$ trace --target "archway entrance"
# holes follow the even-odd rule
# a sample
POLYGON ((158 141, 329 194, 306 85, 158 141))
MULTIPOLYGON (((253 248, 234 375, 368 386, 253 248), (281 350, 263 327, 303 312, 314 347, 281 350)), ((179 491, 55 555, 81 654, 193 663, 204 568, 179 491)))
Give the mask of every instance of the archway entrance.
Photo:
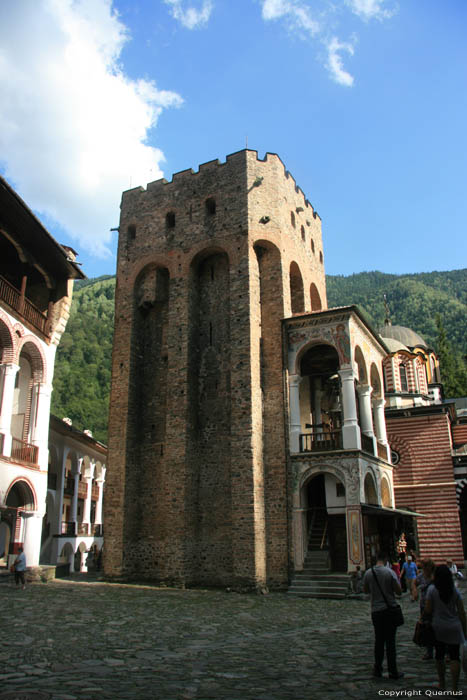
POLYGON ((320 551, 328 553, 330 567, 333 572, 347 572, 346 502, 344 485, 335 475, 325 472, 311 477, 303 487, 303 496, 306 506, 307 517, 306 540, 304 549, 306 553, 320 551))
POLYGON ((21 513, 25 511, 35 511, 35 502, 34 495, 29 485, 24 481, 17 481, 11 488, 6 499, 7 512, 10 522, 10 529, 11 535, 9 545, 9 554, 18 554, 18 548, 25 545, 26 534, 25 529, 25 519, 21 517, 21 513))

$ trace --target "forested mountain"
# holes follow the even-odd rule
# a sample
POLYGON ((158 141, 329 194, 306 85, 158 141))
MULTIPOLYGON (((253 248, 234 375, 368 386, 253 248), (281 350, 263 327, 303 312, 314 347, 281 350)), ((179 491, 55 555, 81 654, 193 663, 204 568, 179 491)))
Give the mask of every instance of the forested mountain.
POLYGON ((71 312, 67 327, 58 347, 54 374, 51 412, 59 418, 68 417, 72 419, 74 427, 82 430, 89 429, 93 433, 93 437, 103 442, 107 440, 108 405, 110 386, 114 307, 115 277, 103 277, 75 283, 71 312))
MULTIPOLYGON (((467 269, 448 272, 438 272, 404 275, 395 275, 378 272, 366 272, 348 276, 327 276, 328 307, 358 304, 376 330, 383 326, 385 316, 384 293, 389 307, 392 323, 410 327, 418 333, 441 354, 443 378, 448 396, 467 396, 467 366, 465 360, 467 353, 467 269)), ((69 416, 77 429, 90 429, 96 438, 106 443, 111 364, 115 278, 105 276, 76 283, 70 319, 57 351, 52 400, 52 412, 59 417, 69 416)))

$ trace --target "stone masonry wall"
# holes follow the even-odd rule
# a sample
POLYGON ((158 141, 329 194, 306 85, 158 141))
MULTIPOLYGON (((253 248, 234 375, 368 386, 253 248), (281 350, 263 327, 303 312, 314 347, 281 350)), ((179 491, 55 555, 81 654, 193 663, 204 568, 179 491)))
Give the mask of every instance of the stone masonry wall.
POLYGON ((214 161, 201 165, 197 174, 190 170, 175 174, 171 182, 161 180, 123 194, 119 237, 108 461, 105 504, 106 542, 104 565, 108 577, 145 578, 171 583, 282 587, 287 584, 291 546, 288 531, 281 319, 292 312, 292 295, 302 282, 304 309, 327 308, 320 220, 277 156, 268 154, 262 162, 254 151, 242 151, 227 157, 225 164, 214 161))

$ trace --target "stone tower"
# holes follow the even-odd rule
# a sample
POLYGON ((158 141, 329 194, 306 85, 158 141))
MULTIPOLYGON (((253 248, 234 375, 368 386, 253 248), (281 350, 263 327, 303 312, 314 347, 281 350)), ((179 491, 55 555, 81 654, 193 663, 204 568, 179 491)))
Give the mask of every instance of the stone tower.
POLYGON ((261 161, 256 151, 244 150, 228 156, 225 163, 213 161, 201 165, 198 172, 187 170, 174 174, 172 181, 159 180, 123 193, 119 236, 112 382, 109 433, 109 462, 105 500, 105 570, 108 577, 148 579, 176 584, 284 587, 287 583, 292 557, 289 487, 287 482, 286 431, 287 408, 284 389, 282 318, 327 308, 320 219, 276 154, 269 154, 261 161))

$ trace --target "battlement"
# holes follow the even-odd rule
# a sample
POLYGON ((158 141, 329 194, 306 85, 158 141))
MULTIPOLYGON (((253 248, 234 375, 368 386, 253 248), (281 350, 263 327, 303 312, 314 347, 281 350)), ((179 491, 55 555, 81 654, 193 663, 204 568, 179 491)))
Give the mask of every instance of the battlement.
POLYGON ((164 178, 147 183, 146 189, 141 186, 124 191, 122 195, 122 201, 135 200, 148 194, 152 196, 169 191, 175 186, 185 185, 190 181, 196 182, 197 178, 216 173, 228 176, 231 170, 244 166, 246 173, 253 157, 258 164, 273 165, 278 162, 282 167, 285 180, 289 180, 295 192, 301 196, 305 207, 310 209, 314 218, 319 217, 310 202, 306 197, 303 191, 297 184, 293 176, 276 153, 266 152, 264 158, 259 158, 257 150, 243 149, 226 156, 225 162, 216 159, 200 164, 197 171, 190 168, 174 173, 170 181, 164 178))

